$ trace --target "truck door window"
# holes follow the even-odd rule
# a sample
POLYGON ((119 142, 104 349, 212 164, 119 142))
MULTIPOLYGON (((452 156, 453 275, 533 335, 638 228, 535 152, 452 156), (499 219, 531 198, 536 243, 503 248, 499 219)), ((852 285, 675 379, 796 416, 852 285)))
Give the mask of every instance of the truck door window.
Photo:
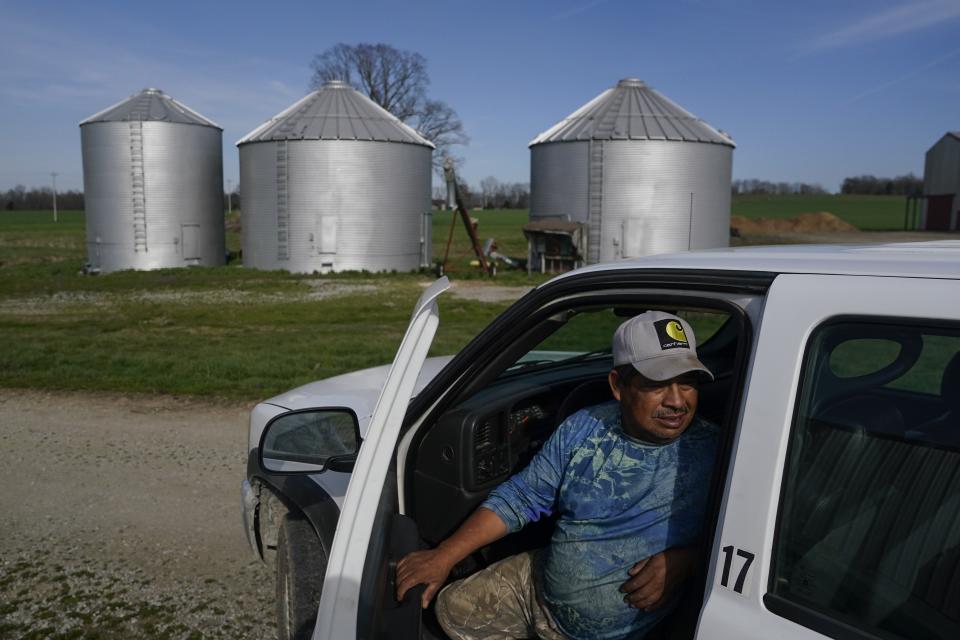
POLYGON ((960 328, 849 319, 824 325, 813 333, 805 359, 797 411, 791 434, 766 604, 771 611, 831 637, 851 637, 850 628, 864 631, 864 637, 903 638, 960 638, 960 328))
MULTIPOLYGON (((639 308, 608 308, 586 309, 569 314, 558 326, 559 328, 517 359, 513 365, 507 368, 505 374, 509 376, 521 369, 528 370, 532 367, 538 367, 600 359, 610 360, 612 337, 618 326, 631 317, 647 310, 646 306, 639 308)), ((729 314, 711 310, 688 310, 664 309, 681 317, 689 322, 696 336, 699 350, 729 319, 729 314)))

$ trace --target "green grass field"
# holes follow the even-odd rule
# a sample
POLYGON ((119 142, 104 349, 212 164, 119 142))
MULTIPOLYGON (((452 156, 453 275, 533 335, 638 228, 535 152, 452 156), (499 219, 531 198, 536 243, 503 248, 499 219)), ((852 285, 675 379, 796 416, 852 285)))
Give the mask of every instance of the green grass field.
POLYGON ((739 196, 734 198, 732 204, 732 214, 752 218, 784 218, 793 217, 799 214, 825 211, 833 214, 864 231, 875 230, 903 230, 905 199, 900 196, 827 195, 825 196, 739 196))
POLYGON ((58 222, 54 224, 52 211, 29 212, 0 212, 0 269, 21 265, 31 266, 72 261, 82 266, 85 254, 84 215, 82 211, 59 211, 58 222))
MULTIPOLYGON (((433 274, 339 274, 331 277, 245 270, 236 259, 225 267, 179 269, 86 276, 80 274, 85 260, 84 213, 61 210, 57 224, 48 212, 0 212, 0 360, 0 386, 189 394, 251 400, 260 399, 304 382, 391 361, 421 288, 433 279, 433 274)), ((903 202, 901 198, 832 197, 736 198, 732 210, 748 217, 785 217, 808 211, 830 211, 866 229, 898 228, 903 202)), ((445 295, 440 302, 442 320, 432 355, 455 353, 508 305, 504 303, 483 303, 445 295)), ((480 241, 495 237, 502 254, 523 257, 527 246, 520 227, 528 220, 526 210, 470 211, 477 221, 480 241)), ((474 257, 460 219, 456 218, 448 272, 453 279, 484 278, 470 262, 474 257)), ((442 260, 450 230, 451 212, 437 212, 433 216, 433 256, 442 260)), ((496 284, 533 286, 547 278, 499 268, 496 284)), ((227 247, 234 255, 240 250, 240 232, 227 233, 227 247)))
MULTIPOLYGON (((215 270, 202 269, 188 281, 175 273, 155 272, 161 277, 151 285, 125 277, 126 283, 112 283, 109 293, 95 291, 101 287, 73 287, 70 293, 59 291, 45 299, 4 297, 0 303, 0 330, 6 346, 0 354, 0 386, 110 390, 194 394, 253 399, 265 397, 296 385, 352 370, 391 361, 421 289, 419 278, 407 276, 392 278, 388 281, 355 279, 345 283, 315 277, 312 288, 305 280, 232 278, 225 287, 215 270), (340 293, 334 298, 315 298, 310 295, 328 284, 340 293)), ((442 327, 432 353, 453 353, 507 306, 462 300, 448 295, 441 303, 442 327)), ((95 280, 108 281, 112 276, 100 276, 95 280)))
MULTIPOLYGON (((314 276, 252 270, 233 264, 227 267, 178 269, 85 276, 80 273, 85 259, 83 216, 78 212, 63 213, 55 225, 49 212, 0 212, 0 340, 0 386, 184 394, 256 400, 313 380, 391 361, 407 324, 414 303, 433 274, 350 274, 314 276)), ((440 299, 441 324, 431 354, 453 354, 507 307, 507 303, 484 303, 446 295, 440 299)), ((239 248, 238 234, 227 243, 239 248)))
MULTIPOLYGON (((822 196, 738 196, 732 200, 732 214, 752 218, 786 218, 805 213, 827 211, 865 231, 903 230, 905 198, 898 196, 826 195, 822 196)), ((526 241, 520 229, 528 220, 528 210, 492 210, 488 211, 471 211, 470 216, 478 220, 478 235, 482 244, 489 236, 496 239, 501 253, 511 256, 524 257, 527 250, 526 241)), ((433 217, 433 254, 436 260, 443 257, 450 228, 451 212, 435 211, 433 217)), ((461 221, 457 218, 450 254, 452 263, 454 258, 469 260, 473 255, 461 221)))
MULTIPOLYGON (((449 211, 434 211, 432 219, 432 247, 434 260, 442 260, 447 253, 447 245, 452 223, 453 234, 449 252, 448 273, 455 277, 473 277, 478 268, 469 266, 475 256, 468 236, 460 216, 455 216, 449 211)), ((488 238, 495 238, 500 253, 512 257, 525 258, 527 254, 527 242, 520 228, 529 220, 528 210, 507 209, 503 210, 470 211, 470 216, 477 220, 477 235, 482 247, 488 238)), ((498 272, 498 278, 506 277, 514 281, 512 274, 501 267, 498 272)))

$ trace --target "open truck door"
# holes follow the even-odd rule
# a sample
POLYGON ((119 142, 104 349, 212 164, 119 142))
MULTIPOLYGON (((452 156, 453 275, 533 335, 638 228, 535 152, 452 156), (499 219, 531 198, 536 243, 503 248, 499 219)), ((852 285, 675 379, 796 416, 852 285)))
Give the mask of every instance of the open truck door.
POLYGON ((398 637, 418 637, 420 616, 419 592, 407 595, 403 604, 379 602, 394 597, 383 581, 393 584, 393 563, 419 544, 415 526, 404 526, 403 516, 397 516, 383 505, 396 500, 396 474, 393 468, 393 457, 399 433, 414 387, 439 323, 437 297, 450 287, 446 277, 438 280, 425 290, 418 302, 376 405, 347 490, 328 561, 313 640, 341 640, 358 637, 358 626, 379 624, 372 618, 380 618, 385 608, 392 612, 392 628, 398 637))

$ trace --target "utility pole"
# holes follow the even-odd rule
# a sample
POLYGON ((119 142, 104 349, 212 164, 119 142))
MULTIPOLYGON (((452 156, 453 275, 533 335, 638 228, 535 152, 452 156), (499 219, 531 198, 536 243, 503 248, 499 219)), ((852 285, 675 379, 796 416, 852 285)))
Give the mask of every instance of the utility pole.
POLYGON ((53 206, 53 221, 58 223, 57 197, 56 180, 58 172, 51 172, 52 182, 53 206))
POLYGON ((229 179, 227 179, 227 187, 228 209, 228 214, 232 214, 232 181, 229 179))

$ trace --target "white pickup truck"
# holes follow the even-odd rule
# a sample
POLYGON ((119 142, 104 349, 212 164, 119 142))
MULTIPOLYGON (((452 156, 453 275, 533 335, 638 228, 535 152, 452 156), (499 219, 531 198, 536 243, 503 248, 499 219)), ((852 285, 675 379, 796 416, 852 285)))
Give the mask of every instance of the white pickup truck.
MULTIPOLYGON (((596 265, 556 277, 519 300, 453 358, 425 358, 439 320, 436 299, 448 285, 441 278, 420 299, 393 366, 360 371, 296 389, 258 405, 251 415, 247 480, 243 484, 244 521, 253 551, 277 566, 279 636, 283 639, 444 638, 431 609, 421 610, 417 591, 395 601, 393 564, 410 550, 435 544, 453 531, 496 485, 524 466, 562 419, 579 408, 608 399, 611 332, 627 318, 653 308, 683 315, 697 332, 700 358, 716 376, 701 388, 699 412, 722 427, 721 457, 713 478, 703 564, 685 586, 680 607, 654 631, 657 638, 960 638, 960 241, 872 246, 792 246, 695 252, 596 265)), ((459 564, 451 578, 465 576, 510 553, 544 545, 550 536, 549 521, 500 540, 459 564)))

